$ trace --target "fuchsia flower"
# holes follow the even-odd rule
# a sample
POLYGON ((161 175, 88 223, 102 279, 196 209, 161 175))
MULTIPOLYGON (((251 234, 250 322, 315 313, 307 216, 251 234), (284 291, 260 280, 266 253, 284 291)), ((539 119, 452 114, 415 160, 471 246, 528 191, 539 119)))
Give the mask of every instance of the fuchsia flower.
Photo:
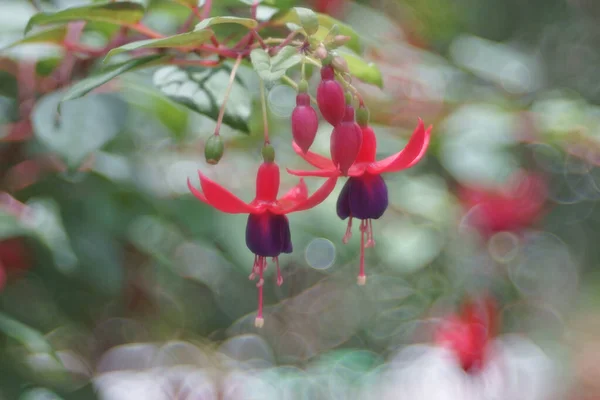
MULTIPOLYGON (((364 249, 375 245, 372 227, 372 219, 379 219, 387 209, 388 203, 388 190, 381 174, 400 171, 412 167, 422 159, 428 147, 430 139, 431 126, 426 129, 420 119, 417 127, 405 148, 398 153, 380 161, 376 161, 376 138, 374 132, 368 125, 368 117, 365 110, 361 108, 358 119, 362 132, 363 139, 359 154, 347 173, 349 177, 340 194, 337 203, 337 214, 343 220, 349 218, 347 230, 342 242, 347 243, 351 236, 352 218, 360 219, 361 243, 360 269, 357 282, 362 285, 366 282, 366 276, 364 270, 364 249)), ((331 160, 311 152, 304 153, 297 144, 293 143, 294 151, 319 170, 309 171, 288 170, 291 174, 299 176, 336 177, 343 175, 331 160)))
POLYGON ((542 214, 546 199, 547 188, 544 180, 540 175, 520 171, 511 177, 508 183, 499 190, 487 190, 470 187, 465 187, 460 190, 459 196, 466 209, 475 209, 474 218, 474 223, 484 235, 488 235, 503 231, 518 231, 531 225, 537 221, 542 214))
POLYGON ((256 255, 250 279, 254 279, 258 274, 258 310, 255 323, 258 328, 264 324, 263 313, 263 273, 267 266, 267 258, 272 257, 277 269, 277 284, 281 285, 283 281, 280 271, 278 257, 282 253, 291 253, 293 248, 287 214, 312 208, 324 201, 334 188, 337 178, 333 177, 329 179, 314 193, 309 198, 305 182, 301 179, 299 183, 282 197, 277 198, 280 184, 280 171, 277 163, 265 161, 259 167, 256 180, 256 196, 252 202, 246 203, 228 191, 199 172, 202 192, 195 188, 188 178, 188 186, 193 195, 201 201, 223 212, 233 214, 249 214, 246 229, 246 246, 256 255))
POLYGON ((469 301, 463 305, 460 314, 451 316, 441 323, 435 334, 435 342, 438 346, 445 347, 453 353, 465 372, 472 373, 481 370, 489 354, 489 345, 496 334, 497 324, 497 316, 495 304, 491 298, 485 298, 478 301, 469 301))

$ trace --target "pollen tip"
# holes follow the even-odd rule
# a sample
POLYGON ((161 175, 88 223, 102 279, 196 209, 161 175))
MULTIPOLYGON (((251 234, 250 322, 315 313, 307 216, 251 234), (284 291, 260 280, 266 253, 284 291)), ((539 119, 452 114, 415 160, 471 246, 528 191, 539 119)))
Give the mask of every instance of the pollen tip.
POLYGON ((366 276, 362 275, 364 276, 358 276, 357 279, 357 284, 360 286, 364 286, 366 283, 366 276))
POLYGON ((264 325, 264 318, 260 317, 256 317, 255 320, 255 327, 258 328, 262 328, 264 325))

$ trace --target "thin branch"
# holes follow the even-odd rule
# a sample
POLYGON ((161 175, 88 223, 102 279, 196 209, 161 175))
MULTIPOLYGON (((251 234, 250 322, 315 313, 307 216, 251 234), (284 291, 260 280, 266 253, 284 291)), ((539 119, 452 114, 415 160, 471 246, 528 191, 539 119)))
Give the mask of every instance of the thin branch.
POLYGON ((264 81, 260 78, 260 91, 262 111, 263 121, 264 139, 264 143, 266 144, 270 144, 269 135, 268 119, 267 110, 266 97, 264 81))
POLYGON ((226 89, 222 105, 219 114, 217 122, 215 129, 215 135, 219 135, 220 128, 223 120, 224 115, 227 102, 234 82, 238 67, 240 66, 243 56, 238 56, 234 65, 231 71, 230 77, 227 89, 226 89))

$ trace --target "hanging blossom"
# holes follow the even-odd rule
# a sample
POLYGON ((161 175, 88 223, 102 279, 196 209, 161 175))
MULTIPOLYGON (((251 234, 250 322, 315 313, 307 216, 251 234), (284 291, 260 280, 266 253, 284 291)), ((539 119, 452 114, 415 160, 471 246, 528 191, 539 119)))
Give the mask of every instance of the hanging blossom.
POLYGON ((482 297, 481 299, 467 301, 462 307, 459 313, 446 317, 437 329, 435 337, 435 344, 448 350, 454 355, 464 371, 468 373, 475 373, 483 368, 486 361, 489 356, 490 343, 496 334, 498 317, 495 303, 491 297, 482 297))
POLYGON ((543 214, 547 196, 547 186, 543 177, 538 174, 523 171, 519 171, 512 175, 508 182, 498 190, 490 190, 474 187, 464 187, 460 189, 459 196, 462 204, 468 210, 473 210, 473 223, 485 237, 498 232, 505 231, 517 232, 534 224, 543 214))
MULTIPOLYGON (((423 157, 428 147, 430 140, 431 126, 425 129, 423 122, 420 118, 418 124, 405 148, 401 151, 380 161, 376 161, 376 137, 374 132, 368 124, 368 112, 362 105, 357 112, 357 120, 363 135, 362 143, 357 158, 349 169, 347 174, 348 178, 339 196, 337 203, 337 215, 343 220, 348 219, 347 229, 342 241, 347 244, 352 234, 352 226, 353 218, 361 220, 360 225, 361 238, 360 251, 360 267, 357 281, 359 285, 364 285, 366 281, 364 261, 364 249, 375 246, 372 224, 372 219, 379 219, 384 213, 388 206, 388 191, 384 180, 380 174, 400 171, 410 168, 418 163, 423 157)), ((311 171, 287 170, 295 176, 338 177, 343 175, 339 168, 329 159, 309 151, 305 153, 297 144, 293 142, 293 147, 296 153, 319 170, 311 171)))
POLYGON ((316 191, 310 197, 303 179, 299 183, 283 196, 277 199, 280 183, 280 168, 274 161, 274 154, 271 147, 270 153, 263 151, 264 161, 258 169, 256 180, 256 196, 252 202, 246 203, 221 186, 199 172, 202 191, 195 188, 188 178, 188 186, 193 195, 201 201, 223 212, 233 214, 248 214, 246 229, 246 245, 255 256, 254 263, 250 279, 258 278, 258 309, 255 324, 258 328, 264 324, 263 313, 263 288, 264 282, 263 275, 267 265, 267 258, 271 257, 275 263, 277 272, 277 284, 281 285, 283 281, 280 270, 278 257, 282 253, 291 253, 293 249, 288 219, 285 214, 306 210, 316 206, 325 200, 335 187, 337 177, 330 178, 316 191))

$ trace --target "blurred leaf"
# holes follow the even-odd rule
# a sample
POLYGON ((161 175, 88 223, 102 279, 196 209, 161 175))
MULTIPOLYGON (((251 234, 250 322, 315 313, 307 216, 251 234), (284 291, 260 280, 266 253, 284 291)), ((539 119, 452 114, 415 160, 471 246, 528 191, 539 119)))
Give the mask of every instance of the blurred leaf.
POLYGON ((293 10, 296 14, 298 21, 302 27, 308 35, 313 35, 318 31, 319 25, 319 21, 316 13, 310 9, 306 8, 299 7, 295 7, 293 10))
POLYGON ((25 228, 14 215, 7 213, 0 209, 0 240, 12 237, 19 236, 27 230, 25 228))
POLYGON ((337 50, 339 55, 345 59, 348 65, 349 70, 353 77, 367 83, 375 85, 383 89, 383 76, 377 65, 371 62, 368 62, 358 55, 349 51, 345 51, 341 48, 337 50))
POLYGON ((31 353, 53 353, 53 350, 51 346, 46 340, 42 334, 5 314, 0 312, 0 332, 4 333, 5 335, 14 339, 25 346, 31 353))
POLYGON ((65 101, 72 100, 83 96, 98 87, 118 76, 130 70, 146 65, 163 57, 162 55, 149 55, 151 56, 142 57, 130 60, 107 68, 99 73, 88 77, 76 83, 69 88, 62 99, 61 104, 65 101))
POLYGON ((59 207, 55 201, 47 198, 36 198, 28 200, 27 204, 33 211, 31 219, 31 229, 41 242, 45 244, 52 253, 54 262, 60 271, 64 273, 68 273, 72 272, 77 262, 77 259, 72 249, 63 225, 59 207))
MULTIPOLYGON (((330 29, 335 25, 337 25, 339 30, 339 34, 349 36, 351 40, 345 45, 357 53, 362 53, 362 47, 359 34, 351 27, 339 21, 328 15, 322 14, 317 14, 317 18, 319 23, 319 29, 313 36, 319 40, 325 39, 330 29)), ((295 10, 290 10, 282 16, 276 19, 276 23, 286 24, 290 23, 298 25, 302 25, 299 17, 295 10)))
POLYGON ((67 26, 58 26, 45 30, 34 33, 23 38, 11 44, 3 49, 2 50, 8 49, 22 44, 35 43, 51 43, 62 44, 64 40, 67 33, 67 26))
POLYGON ((190 8, 198 6, 199 0, 172 0, 175 1, 175 2, 190 8))
POLYGON ((42 59, 36 63, 36 73, 40 76, 48 76, 55 71, 62 61, 64 59, 60 57, 51 57, 49 58, 42 59))
POLYGON ((17 81, 14 75, 0 69, 0 95, 5 96, 11 98, 16 98, 18 94, 18 90, 17 81))
POLYGON ((288 69, 301 62, 302 57, 294 46, 287 46, 280 50, 278 54, 272 58, 268 54, 264 49, 254 49, 251 53, 250 57, 254 68, 261 78, 266 81, 272 83, 282 77, 288 69))
POLYGON ((105 63, 112 57, 123 52, 145 48, 152 48, 156 49, 161 48, 169 48, 182 47, 202 44, 208 40, 214 33, 210 30, 194 30, 196 31, 176 35, 160 39, 151 39, 133 42, 111 50, 104 59, 105 63))
POLYGON ((25 34, 31 30, 35 25, 45 25, 61 23, 65 23, 73 21, 93 21, 120 24, 133 24, 138 22, 144 17, 144 7, 139 3, 123 1, 121 2, 106 2, 77 7, 71 7, 53 13, 47 12, 38 13, 29 20, 25 29, 25 34))
POLYGON ((208 18, 204 20, 197 24, 194 30, 195 31, 203 30, 211 26, 221 24, 235 24, 244 26, 250 29, 256 28, 258 24, 257 20, 246 18, 235 17, 229 16, 224 16, 222 17, 218 17, 208 18))
MULTIPOLYGON (((154 75, 154 84, 168 97, 192 110, 216 120, 218 116, 220 107, 224 99, 224 93, 228 84, 230 71, 227 67, 208 69, 210 68, 192 68, 184 69, 174 66, 160 68, 154 75)), ((225 110, 223 122, 235 129, 248 133, 249 129, 247 121, 250 115, 251 105, 251 97, 246 88, 236 80, 233 85, 225 110)))
POLYGON ((149 85, 141 84, 128 79, 122 81, 123 93, 128 103, 134 104, 155 117, 167 127, 175 136, 179 140, 183 139, 187 129, 189 110, 174 102, 169 98, 165 97, 162 92, 149 85))
POLYGON ((63 103, 60 108, 61 114, 57 111, 63 96, 62 92, 55 92, 40 99, 33 111, 32 120, 34 133, 38 140, 60 156, 70 168, 76 168, 92 152, 99 149, 120 132, 126 122, 127 106, 118 96, 107 94, 96 94, 63 103))
POLYGON ((63 398, 59 396, 55 393, 47 389, 43 388, 38 388, 34 389, 31 389, 26 392, 21 396, 20 396, 19 400, 63 400, 63 398))

